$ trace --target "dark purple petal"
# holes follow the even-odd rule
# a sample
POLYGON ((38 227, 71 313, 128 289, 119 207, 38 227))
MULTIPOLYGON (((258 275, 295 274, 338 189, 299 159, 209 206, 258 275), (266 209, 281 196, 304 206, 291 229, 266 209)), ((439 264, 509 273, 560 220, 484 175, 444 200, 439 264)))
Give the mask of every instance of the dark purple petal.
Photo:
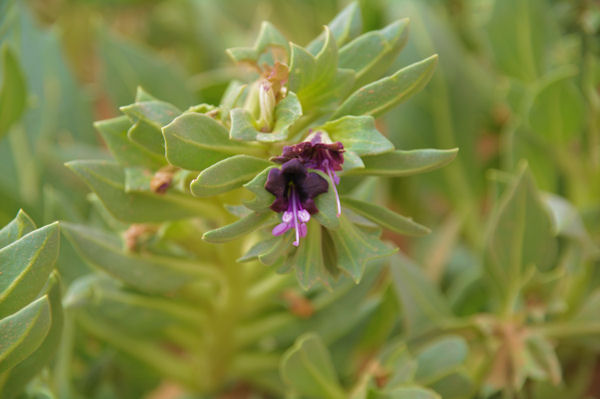
POLYGON ((280 197, 275 199, 273 203, 270 205, 270 209, 271 209, 276 212, 283 212, 287 210, 289 205, 289 200, 285 197, 280 197))
POLYGON ((329 185, 327 181, 322 177, 316 173, 312 172, 307 175, 303 183, 299 188, 300 197, 302 202, 315 197, 320 194, 327 192, 329 185))
POLYGON ((302 207, 312 215, 318 213, 318 209, 313 199, 308 199, 302 202, 302 207))
POLYGON ((275 196, 277 198, 282 198, 287 190, 288 181, 285 176, 280 169, 273 168, 269 172, 265 185, 265 189, 275 196))
POLYGON ((296 184, 300 184, 306 177, 307 173, 307 169, 299 159, 293 159, 288 161, 282 165, 281 170, 282 173, 286 179, 287 182, 293 181, 296 184))

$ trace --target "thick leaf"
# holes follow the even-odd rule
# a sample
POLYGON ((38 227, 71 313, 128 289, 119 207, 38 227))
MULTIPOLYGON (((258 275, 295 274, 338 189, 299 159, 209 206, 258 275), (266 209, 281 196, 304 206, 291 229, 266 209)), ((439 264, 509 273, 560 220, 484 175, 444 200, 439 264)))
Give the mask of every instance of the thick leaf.
POLYGON ((127 132, 128 139, 151 152, 158 155, 164 156, 164 139, 162 135, 162 131, 148 123, 141 120, 136 121, 138 122, 133 123, 127 132))
POLYGON ((229 135, 225 127, 211 117, 199 113, 186 112, 162 129, 166 145, 166 157, 170 164, 190 170, 202 170, 221 160, 240 153, 253 154, 262 153, 255 147, 251 147, 229 139, 229 135))
POLYGON ((230 136, 232 140, 250 141, 271 142, 285 140, 289 134, 288 130, 292 125, 302 114, 302 107, 295 93, 289 92, 286 97, 275 106, 275 121, 271 132, 262 132, 257 130, 252 117, 249 112, 242 108, 236 108, 231 111, 231 125, 230 136))
POLYGON ((417 362, 418 366, 415 375, 415 380, 422 384, 427 385, 444 377, 461 366, 465 361, 468 354, 468 348, 464 338, 457 336, 449 336, 440 338, 433 342, 426 344, 428 345, 417 354, 417 362))
POLYGON ((250 261, 258 259, 260 255, 264 254, 270 250, 280 242, 281 238, 273 236, 267 239, 263 239, 259 241, 255 244, 241 257, 236 260, 241 263, 250 261))
POLYGON ((522 274, 526 268, 534 265, 540 270, 545 270, 552 267, 557 248, 550 214, 542 202, 532 177, 527 168, 523 166, 509 188, 505 190, 498 205, 489 220, 486 238, 486 265, 491 278, 496 282, 501 292, 516 288, 522 274))
POLYGON ((45 284, 53 268, 59 252, 59 228, 57 222, 32 232, 0 250, 0 263, 2 267, 0 277, 0 317, 13 313, 35 299, 45 284))
POLYGON ((340 217, 340 227, 336 230, 330 231, 338 256, 338 267, 348 273, 356 283, 359 283, 363 275, 366 264, 370 261, 379 258, 386 257, 397 251, 387 246, 377 237, 373 235, 365 233, 357 227, 342 214, 340 217))
POLYGON ((409 97, 418 92, 427 84, 433 74, 438 58, 436 54, 435 55, 416 63, 410 65, 400 70, 394 74, 364 86, 355 92, 337 109, 331 119, 335 119, 345 115, 367 115, 378 116, 398 104, 408 99, 409 97))
POLYGON ((445 324, 453 318, 449 305, 444 299, 436 287, 430 282, 422 271, 412 261, 402 254, 399 253, 391 258, 391 268, 394 286, 403 311, 402 312, 406 329, 409 336, 416 336, 425 333, 445 324))
POLYGON ((125 192, 125 174, 122 168, 115 163, 102 161, 73 161, 66 165, 83 179, 96 194, 112 215, 122 221, 130 223, 144 223, 161 222, 203 215, 210 218, 221 211, 213 205, 183 194, 167 192, 161 195, 150 192, 135 191, 130 193, 125 192))
POLYGON ((379 78, 388 70, 407 41, 409 20, 407 19, 401 19, 391 24, 380 30, 369 32, 360 36, 340 49, 339 56, 339 68, 353 69, 356 73, 356 81, 355 85, 361 86, 375 79, 379 78))
POLYGON ((374 155, 387 152, 394 150, 394 145, 376 129, 374 118, 369 116, 346 116, 339 119, 328 122, 320 128, 328 133, 332 140, 342 142, 345 150, 350 151, 360 156, 369 155, 374 155))
POLYGON ((562 380, 562 375, 560 363, 556 352, 551 342, 543 336, 533 334, 527 337, 525 344, 524 359, 524 366, 531 378, 542 380, 548 380, 554 385, 558 385, 562 380))
POLYGON ((17 214, 17 216, 9 223, 0 230, 0 249, 10 244, 25 235, 33 231, 36 227, 34 223, 28 215, 21 209, 17 214))
POLYGON ((283 355, 280 367, 280 371, 282 378, 294 391, 303 396, 327 399, 342 399, 347 397, 340 385, 328 351, 321 339, 317 335, 311 334, 307 334, 298 338, 295 344, 283 355))
POLYGON ((226 50, 227 53, 234 62, 240 62, 244 61, 257 63, 259 61, 259 57, 267 50, 272 47, 277 47, 282 49, 289 54, 289 44, 287 39, 270 23, 266 21, 263 21, 258 37, 253 47, 237 47, 226 50))
POLYGON ((42 343, 50 328, 51 322, 51 314, 49 302, 47 296, 43 296, 12 315, 0 320, 0 373, 7 371, 32 354, 42 343))
POLYGON ((192 181, 190 188, 193 195, 200 197, 205 197, 212 196, 227 192, 241 186, 254 178, 258 174, 271 164, 269 161, 262 159, 246 155, 237 155, 218 162, 202 171, 195 180, 192 181))
POLYGON ((298 250, 295 253, 293 263, 296 270, 296 274, 299 284, 305 291, 311 287, 318 281, 328 287, 330 286, 330 276, 325 266, 322 248, 322 233, 321 226, 314 221, 310 221, 307 225, 307 233, 306 237, 300 239, 298 250))
POLYGON ((464 399, 473 397, 473 393, 475 388, 474 382, 467 372, 460 370, 451 373, 440 378, 434 382, 428 385, 428 387, 444 395, 443 399, 464 399))
POLYGON ((247 216, 231 224, 207 232, 203 234, 202 239, 211 243, 224 243, 238 238, 262 227, 267 224, 274 222, 276 214, 273 212, 266 212, 262 213, 254 212, 247 216))
POLYGON ((95 122, 94 126, 102 136, 108 148, 117 161, 125 166, 143 166, 153 169, 157 169, 166 164, 164 158, 133 142, 128 139, 128 131, 132 124, 127 116, 122 116, 106 120, 95 122))
MULTIPOLYGON (((337 15, 328 25, 329 29, 334 37, 338 47, 340 47, 345 43, 359 35, 362 30, 362 20, 360 8, 358 2, 352 2, 337 15)), ((323 32, 305 48, 312 54, 315 55, 323 48, 323 45, 327 38, 327 33, 323 32)))
POLYGON ((429 149, 407 151, 397 150, 392 152, 371 156, 366 156, 361 159, 364 163, 364 168, 352 169, 350 173, 355 174, 394 177, 407 176, 430 171, 444 166, 451 162, 457 155, 458 149, 443 150, 429 149))
POLYGON ((442 397, 433 391, 428 389, 417 387, 404 387, 400 388, 396 388, 392 390, 383 392, 374 391, 370 391, 366 399, 442 399, 442 397))
POLYGON ((130 118, 133 124, 129 130, 127 135, 130 140, 138 144, 152 152, 160 155, 164 155, 164 140, 161 129, 182 112, 179 109, 171 104, 162 101, 154 100, 149 100, 143 101, 139 100, 136 103, 126 106, 121 107, 120 110, 130 118))
POLYGON ((216 275, 211 266, 196 262, 192 262, 154 256, 149 256, 126 252, 121 249, 120 241, 115 236, 83 226, 62 222, 61 226, 64 234, 84 260, 89 264, 134 287, 146 292, 155 293, 172 293, 186 284, 196 280, 216 275))
POLYGON ((327 192, 319 195, 314 199, 317 209, 320 211, 313 216, 321 225, 328 229, 334 230, 339 227, 339 223, 337 203, 333 184, 327 175, 320 171, 315 171, 329 183, 329 187, 327 192))
POLYGON ((244 184, 243 187, 255 194, 255 198, 250 201, 246 201, 245 205, 249 208, 256 211, 265 211, 273 202, 276 197, 264 188, 265 186, 269 171, 277 166, 271 166, 264 170, 248 183, 244 184))
POLYGON ((421 236, 431 233, 428 228, 413 221, 412 218, 408 218, 398 214, 388 209, 369 202, 362 201, 347 197, 342 197, 342 202, 343 206, 347 207, 356 213, 387 229, 397 233, 415 236, 421 236))
POLYGON ((23 390, 28 382, 32 379, 44 368, 54 355, 59 346, 62 335, 63 327, 63 311, 61 294, 60 279, 57 272, 55 270, 50 277, 47 288, 43 294, 47 294, 50 303, 51 317, 52 324, 43 342, 33 353, 10 370, 5 383, 0 389, 0 396, 4 398, 10 399, 14 397, 23 390))
POLYGON ((0 138, 7 134, 11 126, 20 119, 26 107, 27 96, 27 92, 25 79, 15 52, 6 43, 2 48, 2 83, 0 87, 0 138))

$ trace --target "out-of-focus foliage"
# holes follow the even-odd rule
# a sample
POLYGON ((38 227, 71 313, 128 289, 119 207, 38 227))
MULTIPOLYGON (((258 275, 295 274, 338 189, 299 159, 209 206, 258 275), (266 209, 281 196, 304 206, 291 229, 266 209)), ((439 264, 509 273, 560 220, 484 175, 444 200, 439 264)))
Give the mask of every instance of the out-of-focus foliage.
POLYGON ((8 225, 0 231, 0 398, 219 398, 224 397, 349 398, 592 398, 599 395, 600 308, 600 6, 593 0, 363 0, 354 5, 341 0, 179 1, 0 0, 0 225, 8 225), (264 190, 266 158, 279 152, 272 140, 294 139, 306 126, 319 126, 354 151, 347 154, 342 184, 343 218, 337 220, 331 198, 323 198, 318 224, 313 223, 301 256, 290 250, 291 239, 267 238, 254 230, 269 221, 249 212, 263 209, 273 200, 264 190), (289 39, 298 44, 288 50, 292 93, 275 110, 273 133, 260 132, 258 112, 245 99, 257 70, 230 62, 260 54, 255 38, 267 29, 264 37, 287 49, 289 39), (293 276, 274 273, 292 266, 281 258, 305 259, 309 271, 316 247, 323 249, 320 273, 299 277, 305 287, 320 276, 352 275, 360 284, 343 277, 329 290, 316 286, 303 292, 293 276), (226 134, 209 152, 189 113, 214 115, 226 134), (339 54, 335 64, 313 58, 328 40, 324 25, 328 23, 339 54), (156 177, 169 177, 172 186, 164 196, 151 192, 156 177), (402 250, 388 258, 366 262, 396 245, 402 250), (387 98, 391 91, 413 95, 399 106, 400 97, 387 98), (371 253, 352 240, 357 237, 377 248, 371 253), (433 231, 419 239, 428 229, 401 215, 410 214, 433 231), (61 305, 60 275, 67 293, 61 305), (233 149, 227 135, 242 141, 233 149), (188 109, 168 130, 162 128, 188 109), (386 229, 379 248, 380 225, 386 229), (439 57, 415 64, 437 52, 439 57), (439 171, 411 176, 443 166, 439 171), (423 148, 461 149, 456 152, 423 148))

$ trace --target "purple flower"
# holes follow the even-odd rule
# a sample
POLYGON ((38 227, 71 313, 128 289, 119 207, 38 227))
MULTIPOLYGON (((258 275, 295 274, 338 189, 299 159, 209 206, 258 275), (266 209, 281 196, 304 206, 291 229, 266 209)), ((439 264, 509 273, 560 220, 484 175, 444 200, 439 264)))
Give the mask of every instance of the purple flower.
POLYGON ((265 185, 265 189, 277 197, 269 208, 277 212, 283 212, 282 223, 273 228, 272 235, 279 236, 293 228, 296 232, 296 239, 293 244, 298 247, 300 238, 306 236, 307 229, 306 224, 310 219, 311 215, 319 212, 313 199, 318 195, 328 191, 328 182, 316 173, 308 171, 305 165, 298 159, 291 159, 283 164, 281 169, 270 169, 265 185))
POLYGON ((322 134, 318 131, 310 141, 305 141, 292 146, 286 146, 283 148, 282 155, 277 157, 272 158, 273 161, 282 164, 293 159, 297 159, 308 168, 322 171, 328 175, 335 193, 337 203, 338 217, 341 215, 341 205, 336 186, 341 181, 335 171, 341 171, 344 160, 343 154, 344 150, 342 142, 328 143, 322 142, 322 134))

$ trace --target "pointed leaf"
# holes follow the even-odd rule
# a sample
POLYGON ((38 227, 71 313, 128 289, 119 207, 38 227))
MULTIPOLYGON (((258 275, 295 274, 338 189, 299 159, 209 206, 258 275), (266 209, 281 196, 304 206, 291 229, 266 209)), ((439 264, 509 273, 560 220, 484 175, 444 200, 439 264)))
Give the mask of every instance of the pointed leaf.
POLYGON ((266 21, 263 21, 258 37, 253 47, 239 47, 227 49, 226 52, 234 62, 240 62, 244 61, 251 62, 258 62, 259 58, 265 51, 271 47, 279 47, 289 54, 289 44, 286 38, 270 23, 266 21))
POLYGON ((419 62, 410 65, 400 70, 394 74, 362 87, 351 95, 337 110, 331 118, 335 119, 345 115, 366 115, 379 116, 391 108, 407 99, 414 94, 420 91, 428 82, 433 74, 438 59, 437 54, 419 62))
POLYGON ((238 238, 262 227, 268 224, 276 221, 276 214, 273 212, 266 212, 262 213, 254 212, 249 215, 231 224, 207 232, 203 234, 202 239, 211 243, 224 243, 238 238))
POLYGON ((10 244, 25 235, 36 229, 36 227, 34 223, 28 215, 21 209, 18 212, 16 217, 9 223, 0 230, 0 249, 10 244))
POLYGON ((0 250, 0 262, 2 274, 0 274, 0 317, 13 313, 24 306, 37 297, 39 293, 44 286, 53 268, 58 255, 59 247, 59 228, 57 222, 32 232, 0 250))
POLYGON ((47 296, 43 296, 20 310, 18 312, 0 320, 0 373, 7 371, 32 354, 42 343, 50 328, 51 322, 51 317, 49 301, 47 296))
POLYGON ((125 192, 125 174, 122 168, 114 163, 102 161, 75 161, 65 164, 86 182, 113 216, 122 221, 130 223, 145 223, 160 222, 204 215, 208 218, 220 212, 219 208, 213 205, 183 194, 167 192, 161 195, 150 192, 135 191, 130 193, 125 192))
POLYGON ((366 156, 361 159, 364 163, 364 168, 353 169, 350 173, 355 174, 394 177, 407 176, 430 171, 444 166, 451 162, 457 155, 458 149, 442 150, 428 149, 406 151, 398 150, 392 152, 371 156, 366 156))
POLYGON ((250 201, 246 201, 245 205, 249 208, 256 211, 265 211, 273 202, 276 197, 264 188, 267 180, 268 174, 271 169, 276 168, 276 166, 270 166, 257 175, 256 177, 249 182, 243 185, 243 187, 255 194, 255 198, 250 201))
MULTIPOLYGON (((362 30, 362 18, 359 4, 356 1, 351 3, 345 8, 327 25, 333 36, 334 37, 338 47, 359 35, 362 30)), ((326 32, 323 32, 305 48, 312 54, 316 55, 322 48, 327 36, 326 32)))
POLYGON ((426 385, 438 380, 460 367, 466 360, 468 353, 468 348, 464 339, 459 336, 445 336, 427 344, 427 346, 420 351, 416 357, 418 365, 414 379, 421 384, 426 385))
POLYGON ((202 171, 195 180, 192 181, 190 188, 193 195, 200 197, 205 197, 212 196, 227 192, 241 186, 254 178, 262 171, 272 163, 270 161, 246 155, 237 155, 218 162, 202 171))
POLYGON ((362 201, 347 197, 342 197, 342 202, 343 206, 347 207, 356 213, 376 223, 382 227, 397 233, 415 236, 421 236, 431 233, 428 228, 413 221, 412 218, 408 218, 398 214, 386 208, 367 202, 362 201))
POLYGON ((307 334, 298 338, 295 343, 283 356, 280 367, 281 376, 285 383, 289 385, 294 391, 303 396, 329 399, 342 399, 347 397, 340 385, 327 348, 318 336, 314 334, 307 334))

